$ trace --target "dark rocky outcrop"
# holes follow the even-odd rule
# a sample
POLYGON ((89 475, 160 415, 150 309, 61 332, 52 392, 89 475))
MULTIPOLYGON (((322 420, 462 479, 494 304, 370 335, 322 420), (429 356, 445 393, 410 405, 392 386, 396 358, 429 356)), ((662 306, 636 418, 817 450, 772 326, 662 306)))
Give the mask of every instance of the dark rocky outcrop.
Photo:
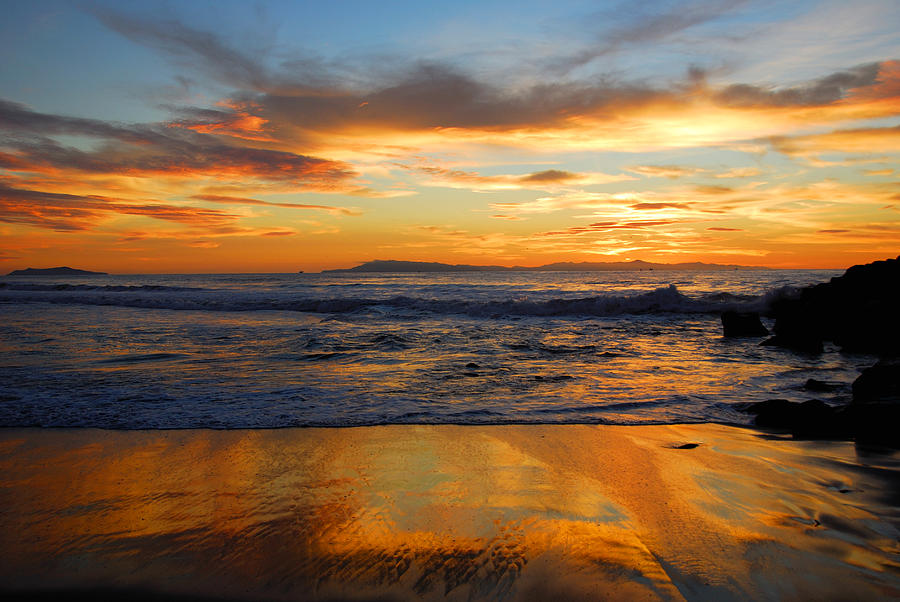
POLYGON ((796 438, 807 439, 851 439, 859 443, 881 445, 900 448, 900 403, 854 403, 844 406, 830 406, 819 400, 813 400, 801 403, 780 399, 774 399, 745 406, 742 411, 756 415, 755 422, 757 426, 789 432, 796 438))
POLYGON ((883 359, 874 365, 863 370, 861 374, 852 384, 853 404, 880 403, 891 403, 900 404, 900 359, 883 359))
POLYGON ((721 318, 723 326, 723 333, 725 337, 759 337, 766 336, 770 333, 761 322, 759 313, 727 311, 722 313, 721 318))
POLYGON ((854 440, 859 443, 878 444, 900 449, 900 408, 900 404, 894 403, 880 403, 858 404, 854 403, 840 409, 836 414, 837 419, 841 422, 854 440))
POLYGON ((792 299, 777 302, 774 311, 776 318, 774 328, 775 336, 762 342, 762 345, 781 347, 806 353, 822 353, 824 349, 822 331, 813 317, 805 313, 802 304, 792 299))
MULTIPOLYGON (((774 336, 763 343, 814 353, 823 351, 823 341, 832 341, 845 351, 875 354, 881 357, 878 363, 864 370, 852 385, 853 401, 843 406, 832 406, 816 400, 799 403, 776 399, 746 406, 743 410, 756 416, 755 423, 759 426, 780 429, 802 438, 853 439, 858 443, 885 445, 900 448, 900 350, 900 257, 864 265, 851 267, 842 276, 833 278, 828 282, 802 289, 796 294, 783 297, 773 302, 771 315, 775 318, 774 336)), ((823 392, 840 389, 841 385, 809 379, 804 386, 806 390, 823 392)))
POLYGON ((755 415, 755 425, 789 431, 796 437, 816 439, 823 438, 845 438, 852 435, 843 422, 838 419, 837 410, 819 400, 812 400, 800 403, 790 401, 783 399, 773 399, 747 406, 744 411, 755 415))
POLYGON ((841 388, 843 385, 839 383, 834 383, 818 380, 819 379, 809 378, 803 386, 803 389, 816 392, 827 392, 834 391, 841 388))
POLYGON ((857 441, 885 444, 900 449, 900 358, 881 359, 873 366, 865 369, 852 385, 853 400, 842 412, 841 418, 846 421, 854 433, 857 441))
POLYGON ((900 257, 849 268, 842 276, 833 278, 828 282, 802 289, 798 294, 776 300, 772 306, 772 314, 775 319, 774 337, 764 343, 809 352, 821 351, 823 341, 832 341, 846 351, 861 352, 895 356, 900 352, 900 257))

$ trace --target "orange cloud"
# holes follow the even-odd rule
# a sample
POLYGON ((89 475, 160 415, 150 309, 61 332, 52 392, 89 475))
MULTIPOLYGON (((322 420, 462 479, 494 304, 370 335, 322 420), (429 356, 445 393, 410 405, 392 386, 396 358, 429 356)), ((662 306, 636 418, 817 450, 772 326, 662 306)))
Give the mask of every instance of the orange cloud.
POLYGON ((761 170, 757 168, 745 167, 739 167, 737 168, 733 168, 723 172, 712 174, 712 177, 720 179, 753 177, 762 174, 761 170))
POLYGON ((262 205, 267 206, 300 209, 318 210, 337 215, 357 216, 362 213, 358 210, 342 207, 319 205, 289 203, 271 202, 250 198, 208 194, 196 194, 189 197, 198 200, 218 203, 252 205, 262 205))
POLYGON ((850 241, 861 243, 879 241, 900 242, 900 224, 878 224, 865 223, 861 224, 855 224, 850 228, 830 228, 818 230, 817 233, 821 234, 830 235, 842 239, 846 242, 850 241))
MULTIPOLYGON (((276 128, 318 148, 327 149, 377 140, 377 146, 413 146, 421 148, 489 144, 549 151, 568 151, 592 149, 643 150, 725 144, 792 131, 799 127, 898 115, 900 108, 894 61, 868 64, 828 75, 801 85, 783 88, 738 84, 716 87, 707 83, 704 77, 692 74, 687 82, 666 88, 606 82, 601 87, 557 82, 509 93, 447 67, 433 65, 402 74, 398 82, 365 95, 369 102, 365 112, 358 111, 359 94, 331 89, 328 94, 261 94, 252 96, 263 114, 276 128)), ((744 177, 739 172, 725 177, 744 177)))
POLYGON ((553 169, 519 175, 482 175, 476 172, 452 169, 431 165, 419 165, 411 166, 395 162, 396 167, 426 175, 429 179, 422 183, 428 185, 479 190, 510 190, 527 189, 546 190, 569 186, 583 186, 633 180, 633 177, 622 174, 617 175, 601 173, 576 173, 553 169))
POLYGON ((629 167, 628 170, 633 172, 652 177, 665 177, 671 179, 676 179, 697 174, 719 179, 744 178, 758 175, 762 172, 757 168, 747 167, 739 167, 716 173, 708 169, 693 167, 687 167, 672 165, 639 165, 629 167))
POLYGON ((162 175, 189 178, 201 175, 289 182, 312 189, 346 188, 356 173, 346 164, 284 151, 235 145, 226 142, 217 136, 155 125, 124 126, 90 119, 65 117, 35 112, 21 105, 0 100, 0 137, 0 167, 10 170, 51 174, 114 174, 141 177, 162 175), (86 150, 64 145, 52 138, 59 135, 89 136, 104 142, 98 150, 86 150))
POLYGON ((256 108, 252 103, 244 103, 227 100, 223 100, 216 104, 227 110, 195 109, 184 110, 190 117, 169 123, 168 127, 180 127, 207 134, 222 134, 251 141, 274 142, 273 138, 266 133, 267 120, 249 111, 256 108))
POLYGON ((627 168, 631 171, 653 177, 664 177, 672 179, 677 179, 685 176, 703 172, 705 170, 698 168, 683 167, 671 165, 638 165, 627 168))
POLYGON ((785 137, 774 137, 770 139, 772 146, 780 152, 791 155, 811 155, 826 152, 863 153, 869 154, 873 153, 900 152, 900 126, 891 127, 836 130, 828 133, 785 137))
POLYGON ((551 236, 570 236, 601 232, 607 232, 615 230, 642 230, 659 226, 666 226, 676 223, 676 220, 641 220, 624 222, 610 221, 593 223, 586 226, 574 226, 563 230, 540 232, 534 234, 534 236, 550 237, 551 236))
POLYGON ((682 209, 690 207, 688 203, 660 202, 641 202, 630 205, 629 207, 633 209, 644 210, 652 210, 673 208, 674 209, 682 209))
MULTIPOLYGON (((329 252, 340 244, 425 249, 437 244, 450 251, 510 257, 530 254, 721 253, 760 255, 780 245, 785 249, 835 244, 852 249, 867 237, 888 246, 896 232, 866 226, 895 218, 899 199, 894 183, 858 176, 865 184, 829 180, 807 183, 780 169, 764 152, 773 149, 814 166, 845 166, 875 159, 819 157, 822 153, 882 154, 877 161, 887 164, 900 148, 900 127, 875 127, 900 115, 900 62, 891 60, 855 66, 793 84, 722 81, 724 74, 691 69, 680 80, 642 78, 629 74, 581 79, 574 69, 650 36, 667 36, 708 17, 695 11, 685 17, 678 11, 647 19, 580 52, 531 65, 530 77, 511 85, 450 64, 398 61, 372 72, 306 56, 282 69, 210 32, 199 31, 179 23, 144 20, 96 8, 95 13, 109 28, 178 60, 234 92, 213 106, 165 107, 172 117, 161 123, 128 124, 44 113, 0 99, 0 222, 65 232, 130 228, 132 240, 155 238, 212 249, 223 236, 253 236, 266 244, 295 243, 293 230, 266 224, 261 207, 309 210, 340 216, 361 214, 346 201, 329 205, 270 201, 277 194, 333 193, 361 197, 371 221, 347 220, 356 235, 338 238, 334 224, 305 224, 321 237, 334 236, 329 252), (543 191, 538 195, 517 192, 459 218, 461 226, 414 227, 430 199, 461 198, 453 189, 420 194, 414 210, 400 203, 376 203, 368 199, 399 197, 430 186, 473 191, 543 191), (760 167, 716 167, 715 151, 756 153, 760 167), (659 157, 611 158, 612 164, 646 163, 625 168, 629 173, 603 173, 604 161, 614 153, 666 150, 659 157), (519 173, 509 165, 554 165, 552 169, 519 173), (671 164, 703 157, 703 167, 671 164), (672 149, 706 148, 681 158, 672 149), (494 232, 498 220, 507 220, 509 232, 494 232), (765 169, 769 182, 750 182, 765 169), (597 167, 585 168, 585 150, 597 167), (155 219, 155 229, 137 223, 155 219)), ((893 166, 867 175, 892 176, 893 166)), ((719 166, 734 163, 725 154, 719 166)))
POLYGON ((120 199, 94 195, 77 195, 16 188, 0 183, 0 222, 27 225, 61 231, 73 231, 86 230, 116 214, 140 216, 202 228, 206 230, 227 232, 238 220, 239 216, 217 210, 152 202, 138 204, 120 199))
POLYGON ((106 26, 131 39, 161 52, 238 91, 214 109, 189 109, 182 125, 200 131, 256 139, 260 134, 278 141, 281 148, 313 149, 335 156, 344 153, 372 153, 399 148, 446 149, 455 146, 489 145, 566 152, 581 149, 644 150, 738 143, 754 138, 784 135, 800 127, 898 115, 900 94, 900 62, 893 60, 861 64, 788 86, 769 83, 711 82, 709 72, 692 67, 680 82, 629 81, 627 77, 577 80, 570 71, 636 42, 656 41, 714 17, 723 5, 698 11, 680 9, 657 14, 616 30, 576 52, 537 61, 528 70, 536 84, 509 86, 448 64, 397 59, 375 73, 358 66, 303 55, 288 68, 273 68, 254 53, 230 45, 221 36, 171 20, 142 19, 105 8, 92 11, 106 26))

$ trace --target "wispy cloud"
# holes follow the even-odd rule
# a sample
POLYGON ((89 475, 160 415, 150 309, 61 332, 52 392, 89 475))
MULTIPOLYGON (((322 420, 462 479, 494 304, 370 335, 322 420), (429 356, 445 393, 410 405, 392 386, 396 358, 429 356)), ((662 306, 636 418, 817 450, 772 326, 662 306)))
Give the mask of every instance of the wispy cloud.
POLYGON ((188 86, 198 93, 152 107, 168 116, 150 124, 56 114, 0 98, 0 222, 60 232, 129 231, 131 240, 163 239, 211 250, 226 236, 262 236, 271 242, 302 233, 339 239, 338 219, 366 214, 353 225, 383 229, 372 244, 424 249, 436 244, 455 253, 487 253, 508 258, 536 253, 609 254, 640 253, 762 253, 776 245, 816 245, 815 238, 852 246, 868 236, 888 246, 895 230, 872 227, 895 218, 900 199, 891 180, 900 146, 900 61, 869 52, 849 59, 817 61, 821 69, 786 78, 787 70, 769 70, 743 80, 735 73, 753 73, 752 65, 736 65, 691 44, 713 28, 718 41, 731 35, 730 47, 751 29, 765 29, 768 20, 751 19, 739 0, 705 0, 661 5, 625 4, 582 21, 583 29, 558 45, 524 42, 514 48, 539 48, 539 52, 506 55, 510 74, 438 52, 333 59, 279 47, 272 37, 239 44, 225 34, 154 14, 99 7, 86 9, 110 30, 160 54, 177 67, 175 86, 188 86), (495 193, 465 200, 472 210, 454 226, 414 227, 428 203, 465 197, 460 191, 495 193), (685 51, 657 66, 641 63, 649 46, 685 51), (370 217, 385 208, 403 226, 399 234, 370 217), (417 194, 415 212, 399 201, 378 201, 417 194), (317 211, 321 224, 300 224, 305 211, 317 211), (854 173, 853 182, 825 179, 832 174, 854 173), (718 29, 724 22, 739 23, 738 31, 718 29), (274 227, 273 214, 293 220, 274 227))
POLYGON ((627 168, 629 171, 651 177, 663 177, 671 179, 676 179, 693 176, 701 176, 719 179, 740 178, 744 178, 756 176, 762 173, 760 169, 752 167, 737 167, 718 172, 705 168, 671 165, 636 165, 627 168))
POLYGON ((732 107, 761 107, 765 108, 825 106, 845 99, 855 90, 869 88, 879 83, 880 63, 868 63, 843 71, 836 72, 797 86, 785 87, 765 86, 745 84, 733 84, 713 92, 713 97, 720 105, 732 107))
POLYGON ((871 154, 875 153, 900 152, 900 126, 893 127, 867 128, 836 130, 827 133, 806 135, 773 137, 769 140, 773 148, 783 153, 791 155, 813 155, 826 152, 859 153, 871 154))
POLYGON ((88 9, 107 27, 132 40, 160 51, 181 65, 192 66, 228 84, 251 89, 267 89, 275 86, 271 75, 262 63, 265 53, 261 48, 256 51, 239 50, 213 32, 196 29, 176 19, 145 18, 137 15, 94 5, 88 9))
POLYGON ((711 84, 706 71, 696 68, 687 69, 682 81, 629 79, 627 74, 580 80, 564 75, 573 69, 631 44, 647 44, 732 13, 742 1, 697 2, 650 14, 634 8, 632 18, 616 18, 617 30, 604 32, 602 39, 569 56, 555 57, 557 75, 545 73, 538 83, 508 87, 447 62, 425 62, 396 57, 381 68, 322 60, 307 54, 275 64, 264 50, 237 49, 219 36, 168 20, 141 19, 105 9, 94 11, 104 24, 133 40, 159 50, 170 58, 235 87, 236 92, 214 109, 185 109, 180 126, 241 137, 271 136, 283 143, 300 144, 327 153, 337 145, 419 145, 430 142, 487 143, 530 147, 647 149, 736 142, 764 134, 778 135, 798 124, 839 122, 848 119, 895 115, 900 73, 892 61, 865 63, 792 85, 748 83, 711 84), (759 116, 749 128, 748 115, 759 116))
POLYGON ((60 116, 36 112, 20 104, 0 100, 0 148, 4 149, 0 159, 0 166, 17 171, 40 172, 68 171, 95 174, 123 174, 131 176, 163 175, 189 177, 199 174, 227 177, 251 177, 263 180, 285 181, 315 189, 330 189, 347 186, 347 182, 355 175, 349 165, 285 151, 228 144, 220 137, 159 124, 122 125, 97 120, 60 116), (102 143, 98 150, 87 150, 62 144, 52 137, 57 135, 86 136, 102 143))
POLYGON ((635 178, 626 174, 586 173, 577 173, 555 169, 551 169, 525 174, 517 174, 483 175, 475 172, 424 164, 408 165, 396 162, 398 168, 426 176, 420 183, 424 185, 479 190, 517 190, 521 189, 540 190, 554 190, 565 187, 584 186, 634 180, 635 178))
POLYGON ((758 176, 763 172, 760 169, 752 167, 737 167, 721 172, 712 174, 712 177, 719 179, 738 178, 744 178, 758 176))
POLYGON ((189 197, 198 200, 216 203, 248 205, 258 205, 297 209, 304 209, 322 211, 336 215, 356 216, 361 214, 360 210, 350 208, 318 205, 276 202, 264 201, 258 199, 209 194, 196 194, 189 197))
POLYGON ((180 127, 202 133, 215 134, 220 134, 242 139, 261 142, 273 142, 277 141, 266 133, 267 121, 261 117, 251 114, 249 110, 255 107, 246 104, 227 101, 221 101, 217 104, 222 108, 176 107, 169 107, 172 112, 181 116, 166 124, 170 127, 180 127))
POLYGON ((662 10, 657 6, 648 5, 645 9, 641 4, 625 3, 610 10, 598 13, 591 20, 603 33, 588 46, 569 55, 556 57, 548 61, 545 67, 549 72, 559 75, 566 74, 577 68, 582 67, 598 59, 618 52, 630 46, 639 44, 658 43, 688 29, 717 19, 729 13, 745 2, 741 0, 712 0, 714 1, 679 3, 670 10, 662 10), (607 23, 617 23, 617 28, 607 31, 603 26, 607 23), (623 14, 629 20, 621 25, 623 14))
POLYGON ((573 226, 562 230, 539 232, 533 235, 546 237, 555 236, 577 236, 594 233, 599 233, 610 232, 616 230, 644 230, 660 226, 666 226, 676 223, 676 220, 635 220, 631 221, 611 221, 597 222, 582 226, 573 226))
POLYGON ((673 165, 636 165, 628 168, 628 170, 642 175, 654 177, 664 177, 672 179, 676 179, 704 172, 704 169, 693 167, 685 167, 673 165))
POLYGON ((0 221, 35 226, 60 231, 71 231, 86 230, 114 214, 140 216, 198 227, 213 231, 229 227, 236 223, 239 216, 213 209, 182 206, 153 202, 139 204, 112 198, 93 195, 87 196, 16 188, 0 183, 0 221))

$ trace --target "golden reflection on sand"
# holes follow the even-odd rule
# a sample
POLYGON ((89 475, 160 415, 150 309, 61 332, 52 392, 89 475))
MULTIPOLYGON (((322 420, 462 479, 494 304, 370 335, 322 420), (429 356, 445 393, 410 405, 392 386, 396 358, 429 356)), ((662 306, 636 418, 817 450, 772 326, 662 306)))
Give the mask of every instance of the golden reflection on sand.
POLYGON ((265 431, 117 431, 10 429, 0 431, 0 547, 6 554, 0 569, 0 588, 22 590, 54 588, 132 588, 246 599, 586 599, 884 599, 900 597, 900 560, 897 455, 858 457, 852 444, 772 441, 749 430, 713 425, 676 426, 395 426, 343 429, 292 429, 265 431))

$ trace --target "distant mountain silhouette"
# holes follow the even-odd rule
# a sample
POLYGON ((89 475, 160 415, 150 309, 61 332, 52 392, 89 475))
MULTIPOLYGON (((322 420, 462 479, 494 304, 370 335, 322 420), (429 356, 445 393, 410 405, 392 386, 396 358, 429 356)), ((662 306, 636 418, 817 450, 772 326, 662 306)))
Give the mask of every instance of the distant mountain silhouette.
POLYGON ((68 267, 54 267, 41 269, 29 268, 21 270, 16 270, 7 274, 10 276, 77 276, 100 275, 109 275, 104 272, 98 272, 76 269, 68 267))
POLYGON ((647 262, 639 260, 624 262, 563 262, 547 264, 535 267, 480 266, 463 264, 448 264, 433 262, 386 260, 372 260, 352 268, 326 270, 322 273, 366 273, 389 272, 467 272, 508 271, 530 272, 541 271, 640 271, 644 270, 677 271, 759 270, 770 268, 735 265, 709 264, 700 262, 668 264, 647 262))

